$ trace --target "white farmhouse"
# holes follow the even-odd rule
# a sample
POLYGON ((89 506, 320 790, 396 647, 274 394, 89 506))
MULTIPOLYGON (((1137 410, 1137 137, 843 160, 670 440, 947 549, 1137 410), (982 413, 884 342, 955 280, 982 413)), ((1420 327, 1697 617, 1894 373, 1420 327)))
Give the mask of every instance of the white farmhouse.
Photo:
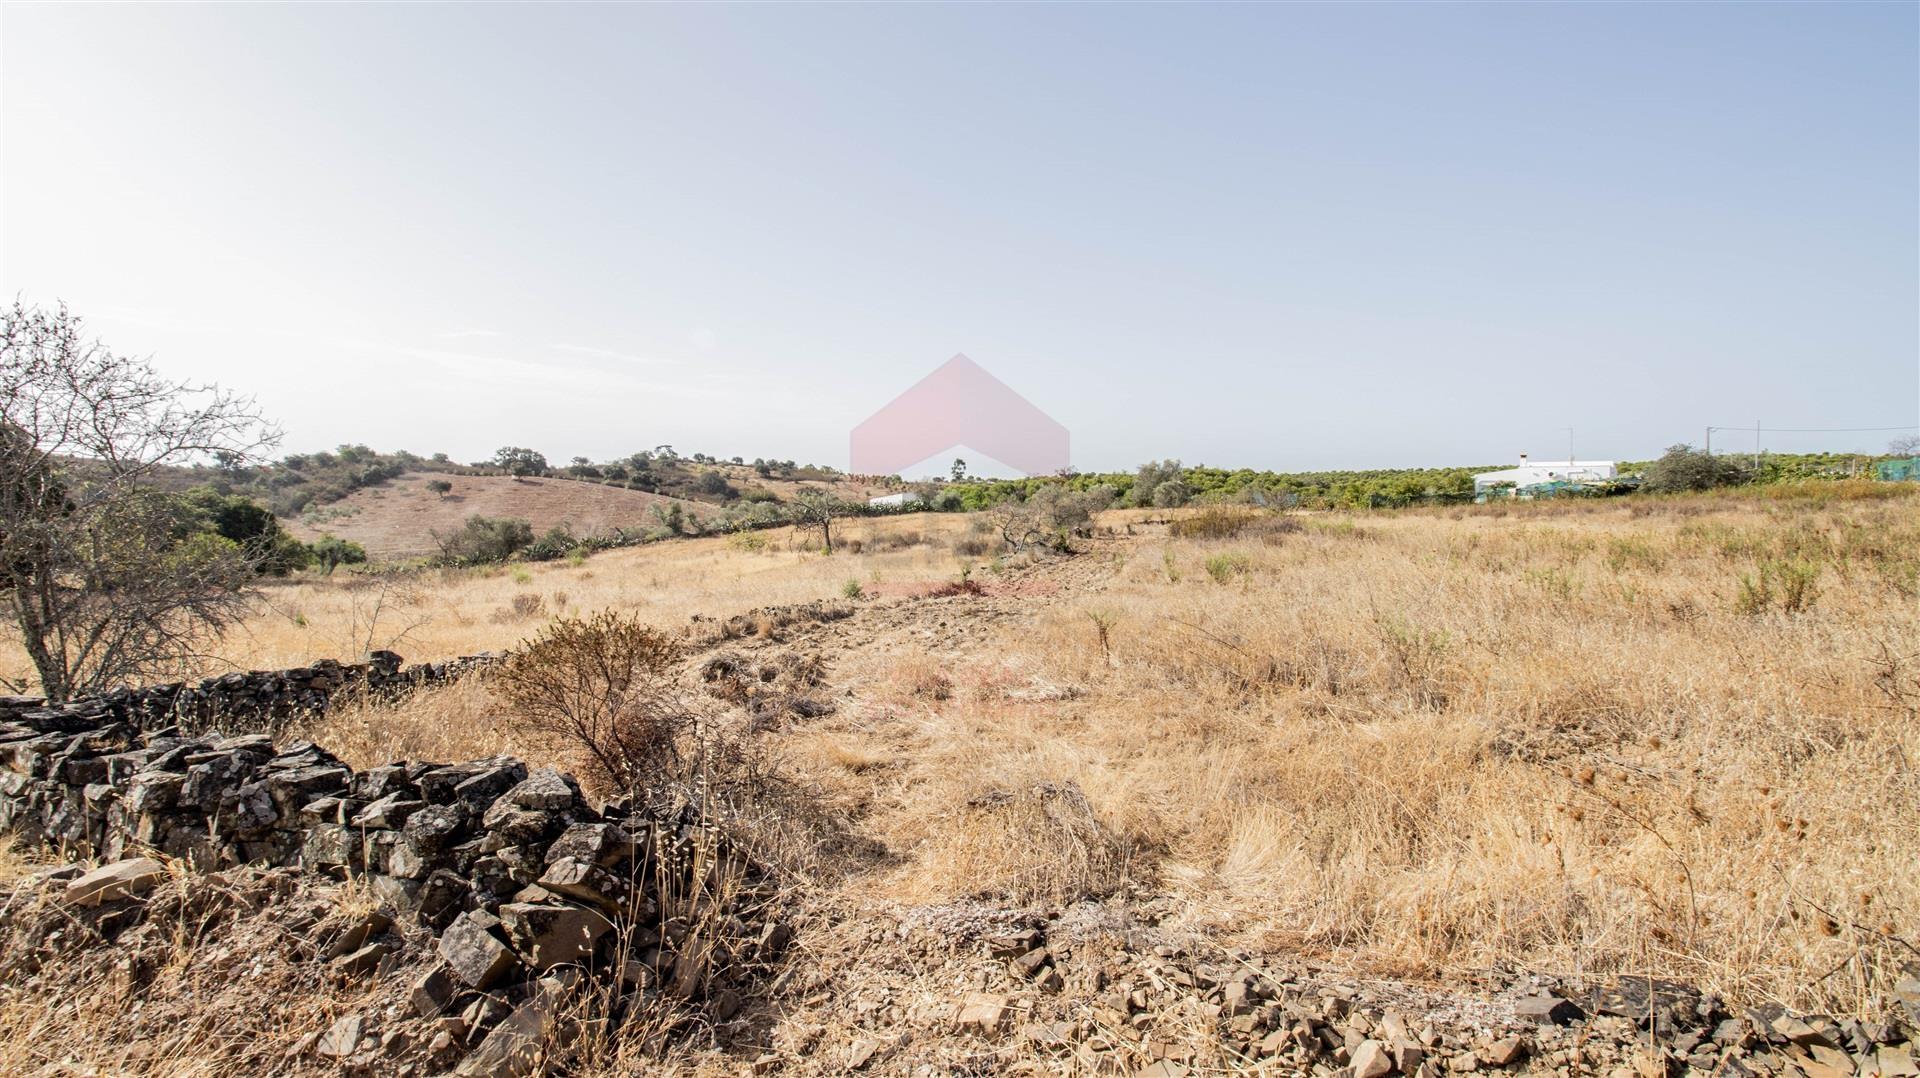
POLYGON ((871 506, 903 507, 919 501, 918 495, 910 492, 899 492, 881 496, 871 497, 867 503, 871 506))
POLYGON ((1505 483, 1517 490, 1537 485, 1558 482, 1582 483, 1613 479, 1617 474, 1616 462, 1595 460, 1531 461, 1526 454, 1521 454, 1516 467, 1476 474, 1474 478, 1476 496, 1491 488, 1505 483))

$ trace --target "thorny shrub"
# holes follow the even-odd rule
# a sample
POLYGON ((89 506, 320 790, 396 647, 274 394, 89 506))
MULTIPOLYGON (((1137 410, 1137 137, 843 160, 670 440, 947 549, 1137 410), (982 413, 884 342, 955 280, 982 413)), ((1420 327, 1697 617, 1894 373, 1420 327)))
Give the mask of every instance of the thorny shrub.
POLYGON ((691 731, 696 718, 675 684, 674 671, 683 654, 680 643, 663 632, 610 610, 585 618, 560 618, 515 650, 494 674, 494 686, 515 713, 512 720, 530 739, 557 754, 574 760, 584 780, 603 794, 648 790, 679 770, 681 737, 691 731))

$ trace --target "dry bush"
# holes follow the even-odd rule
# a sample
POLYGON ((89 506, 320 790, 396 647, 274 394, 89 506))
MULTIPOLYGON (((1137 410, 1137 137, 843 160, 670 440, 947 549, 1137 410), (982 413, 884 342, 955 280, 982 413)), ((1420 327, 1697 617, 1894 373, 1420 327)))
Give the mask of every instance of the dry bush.
POLYGON ((681 740, 696 720, 678 688, 674 676, 683 651, 680 641, 634 619, 608 610, 587 618, 560 618, 515 650, 491 675, 492 685, 511 710, 510 725, 527 740, 572 763, 586 785, 608 796, 651 789, 678 770, 681 740))
POLYGON ((1298 519, 1274 512, 1264 512, 1240 505, 1214 504, 1179 517, 1168 524, 1168 534, 1174 538, 1208 540, 1232 539, 1247 535, 1254 536, 1269 544, 1279 542, 1284 536, 1304 531, 1298 519))
POLYGON ((918 655, 905 658, 895 663, 891 671, 891 681, 904 697, 935 701, 943 701, 951 698, 954 692, 954 684, 948 670, 930 656, 918 655))
POLYGON ((951 544, 952 554, 963 557, 981 557, 1004 550, 1006 545, 995 537, 971 534, 956 537, 951 544))
MULTIPOLYGON (((532 593, 520 593, 513 597, 510 604, 495 611, 491 619, 497 623, 519 623, 546 614, 545 602, 542 596, 532 593)), ((565 603, 559 604, 564 608, 565 603)))

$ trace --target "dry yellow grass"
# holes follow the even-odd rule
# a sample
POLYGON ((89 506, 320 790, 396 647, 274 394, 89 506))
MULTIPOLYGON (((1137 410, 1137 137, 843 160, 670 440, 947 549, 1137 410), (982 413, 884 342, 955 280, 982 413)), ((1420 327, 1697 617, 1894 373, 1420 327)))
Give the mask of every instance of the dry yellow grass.
MULTIPOLYGON (((788 736, 794 757, 856 798, 866 828, 909 862, 854 886, 911 902, 974 896, 1044 902, 1136 880, 1177 895, 1193 920, 1251 943, 1342 954, 1386 970, 1438 974, 1501 960, 1588 974, 1638 970, 1682 977, 1741 998, 1776 997, 1807 1006, 1859 1008, 1920 939, 1920 717, 1920 518, 1906 499, 1852 503, 1679 502, 1648 513, 1621 503, 1537 511, 1308 518, 1306 531, 1261 542, 1138 540, 1106 588, 1053 606, 966 654, 870 657, 906 677, 865 669, 877 690, 837 718, 788 736), (1810 609, 1754 611, 1742 591, 1786 563, 1816 568, 1810 609), (949 699, 911 690, 930 664, 955 685, 949 699), (1062 789, 1090 805, 1091 829, 1057 806, 1062 789), (1206 563, 1225 555, 1236 568, 1217 584, 1206 563), (1087 866, 1075 886, 1056 880, 1061 864, 1087 866)), ((849 656, 841 677, 861 674, 862 657, 849 656)))
MULTIPOLYGON (((1303 515, 1301 531, 1173 540, 1135 515, 1107 517, 1123 533, 1036 577, 1064 584, 1019 597, 871 601, 828 665, 837 713, 764 735, 852 826, 894 856, 831 883, 849 898, 932 904, 968 898, 1046 906, 1129 889, 1172 896, 1188 921, 1241 944, 1335 955, 1378 970, 1437 976, 1499 960, 1591 976, 1625 970, 1681 977, 1740 1000, 1771 996, 1804 1007, 1858 1009, 1920 937, 1920 498, 1646 500, 1369 516, 1303 515), (954 635, 973 610, 1013 612, 954 635)), ((952 580, 960 563, 947 550, 964 519, 919 517, 849 524, 865 551, 822 558, 773 532, 758 551, 722 538, 663 544, 564 564, 424 578, 403 602, 380 584, 339 579, 282 586, 225 656, 237 667, 281 666, 383 645, 423 659, 512 645, 552 613, 621 608, 668 627, 764 605, 838 597, 845 582, 952 580), (939 541, 880 553, 872 538, 910 528, 939 541), (543 614, 508 614, 521 594, 540 595, 543 614)), ((357 762, 519 750, 483 687, 465 685, 393 708, 336 713, 318 733, 357 762)))
MULTIPOLYGON (((834 525, 837 545, 861 544, 861 553, 820 554, 818 533, 781 529, 687 540, 604 552, 577 564, 566 560, 534 564, 360 575, 341 570, 329 578, 310 574, 265 585, 256 614, 220 644, 219 654, 192 673, 207 677, 236 670, 288 668, 324 658, 352 658, 372 648, 390 648, 415 661, 512 647, 552 616, 611 609, 629 611, 660 626, 686 626, 692 616, 724 617, 755 607, 839 598, 848 579, 868 585, 953 579, 959 563, 947 552, 947 540, 966 526, 964 518, 950 516, 851 520, 834 525), (903 531, 921 534, 925 543, 888 549, 864 548, 868 537, 903 531)), ((0 646, 0 677, 26 683, 32 667, 11 635, 0 646)))

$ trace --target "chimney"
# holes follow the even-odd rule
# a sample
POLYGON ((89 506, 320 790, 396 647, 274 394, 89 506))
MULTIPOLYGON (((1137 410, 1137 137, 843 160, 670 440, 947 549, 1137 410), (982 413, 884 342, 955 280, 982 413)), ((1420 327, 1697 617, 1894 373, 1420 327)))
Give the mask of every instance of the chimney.
POLYGON ((1523 453, 1519 455, 1519 467, 1525 467, 1528 463, 1528 454, 1523 453))

